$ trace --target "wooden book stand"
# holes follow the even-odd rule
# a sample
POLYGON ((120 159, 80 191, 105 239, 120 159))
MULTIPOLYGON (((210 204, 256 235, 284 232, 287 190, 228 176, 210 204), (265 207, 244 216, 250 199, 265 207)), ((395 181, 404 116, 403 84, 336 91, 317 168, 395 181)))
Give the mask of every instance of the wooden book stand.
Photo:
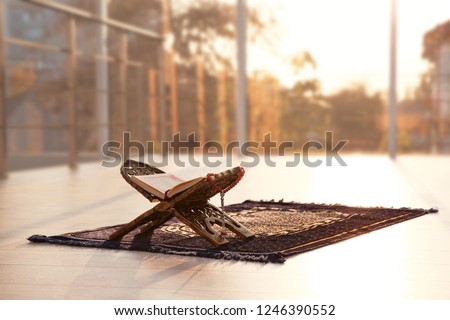
POLYGON ((213 228, 214 224, 225 227, 239 236, 244 239, 252 238, 255 235, 234 219, 226 214, 220 209, 208 202, 210 198, 220 192, 220 190, 225 190, 238 181, 242 174, 241 168, 235 168, 208 177, 193 186, 170 199, 162 199, 140 187, 131 180, 131 175, 148 175, 165 173, 163 171, 147 164, 128 159, 121 168, 121 174, 128 183, 152 202, 159 201, 160 203, 123 226, 110 235, 109 240, 117 240, 133 230, 139 228, 139 235, 145 234, 150 232, 170 219, 175 216, 201 236, 217 247, 228 243, 229 241, 215 230, 213 228))

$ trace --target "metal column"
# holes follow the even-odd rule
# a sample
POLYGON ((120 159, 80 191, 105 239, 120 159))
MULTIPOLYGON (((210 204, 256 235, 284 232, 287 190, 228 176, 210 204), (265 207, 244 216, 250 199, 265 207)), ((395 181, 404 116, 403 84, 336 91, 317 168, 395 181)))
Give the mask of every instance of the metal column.
MULTIPOLYGON (((97 94, 96 100, 97 104, 97 112, 98 116, 97 120, 98 128, 98 150, 101 152, 103 144, 109 140, 109 99, 108 94, 109 90, 108 79, 108 61, 104 59, 96 59, 96 72, 97 94)), ((108 30, 108 26, 102 23, 98 27, 97 53, 104 57, 108 56, 107 40, 108 30)), ((98 16, 103 20, 108 20, 108 2, 105 0, 98 0, 97 7, 98 16)))
POLYGON ((120 104, 122 121, 122 133, 127 132, 129 129, 128 119, 127 104, 127 80, 128 58, 128 37, 126 33, 122 33, 120 36, 119 51, 119 73, 118 77, 119 83, 119 88, 120 104))
POLYGON ((389 155, 391 159, 395 159, 397 151, 397 118, 396 109, 397 105, 396 82, 396 50, 397 34, 396 30, 397 18, 396 19, 397 11, 397 5, 396 0, 391 0, 391 14, 390 37, 390 66, 389 85, 390 83, 389 92, 389 155))
POLYGON ((241 143, 247 140, 247 121, 248 116, 247 97, 246 59, 246 14, 246 0, 237 0, 237 24, 236 22, 237 30, 237 70, 236 93, 236 126, 237 138, 241 143))
POLYGON ((76 85, 76 67, 77 61, 76 50, 77 52, 76 43, 76 22, 74 17, 70 16, 67 29, 68 41, 68 50, 69 54, 68 59, 68 75, 67 80, 69 114, 69 167, 73 169, 77 168, 78 164, 78 139, 77 108, 76 85))
POLYGON ((5 178, 7 175, 7 155, 6 122, 6 103, 5 64, 5 54, 4 50, 5 46, 4 35, 4 5, 3 1, 0 1, 0 178, 5 178))

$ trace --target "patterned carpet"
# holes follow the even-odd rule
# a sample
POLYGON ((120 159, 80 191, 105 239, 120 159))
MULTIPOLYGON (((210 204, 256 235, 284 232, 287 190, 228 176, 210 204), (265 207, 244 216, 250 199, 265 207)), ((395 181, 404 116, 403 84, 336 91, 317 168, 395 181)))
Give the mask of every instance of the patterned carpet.
POLYGON ((53 236, 34 235, 27 239, 33 242, 44 242, 55 244, 115 249, 134 250, 203 257, 219 259, 283 263, 286 257, 312 250, 420 216, 429 213, 437 212, 437 209, 418 209, 402 208, 396 209, 376 207, 370 208, 333 205, 256 201, 249 200, 239 204, 230 205, 225 208, 227 213, 236 219, 257 235, 254 239, 242 240, 231 233, 226 235, 230 243, 220 248, 214 248, 210 243, 194 233, 191 229, 174 218, 170 220, 162 226, 151 233, 144 236, 136 236, 136 232, 131 232, 119 241, 111 241, 107 240, 110 234, 121 226, 111 226, 53 236))

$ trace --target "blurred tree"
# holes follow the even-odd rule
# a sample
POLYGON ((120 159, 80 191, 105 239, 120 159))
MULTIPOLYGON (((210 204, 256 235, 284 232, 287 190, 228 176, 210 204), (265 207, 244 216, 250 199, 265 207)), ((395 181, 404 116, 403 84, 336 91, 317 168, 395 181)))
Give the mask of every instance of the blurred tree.
POLYGON ((418 147, 422 150, 429 151, 436 147, 438 143, 439 132, 437 130, 439 126, 439 106, 433 98, 433 70, 430 68, 429 70, 421 74, 419 83, 414 92, 414 99, 418 102, 421 107, 421 116, 422 128, 421 133, 425 136, 423 145, 418 147))
MULTIPOLYGON (((166 44, 175 54, 175 61, 177 65, 177 83, 178 105, 183 107, 179 108, 179 118, 184 120, 180 123, 180 130, 182 134, 187 134, 198 129, 198 109, 196 89, 199 84, 196 80, 196 66, 200 59, 204 71, 205 113, 206 124, 219 123, 218 93, 217 89, 218 85, 217 78, 218 71, 226 70, 227 83, 224 87, 226 91, 226 116, 233 119, 235 87, 232 83, 232 78, 234 73, 232 61, 236 61, 236 3, 222 0, 165 0, 170 2, 170 32, 166 44)), ((272 18, 268 17, 263 18, 262 11, 247 7, 248 37, 250 41, 265 40, 275 22, 272 18)), ((209 139, 219 139, 219 125, 207 125, 205 129, 205 136, 209 139)), ((226 132, 234 132, 234 121, 228 121, 226 132)))
MULTIPOLYGON (((398 103, 398 121, 397 119, 399 133, 398 138, 398 147, 399 151, 429 151, 432 145, 437 143, 438 131, 437 132, 439 116, 437 105, 433 100, 432 93, 433 80, 432 70, 428 70, 420 75, 420 81, 416 88, 398 103)), ((387 149, 383 143, 383 148, 387 149)))
POLYGON ((261 71, 255 71, 250 78, 249 76, 248 85, 249 89, 248 98, 249 137, 250 140, 255 140, 262 139, 266 133, 271 132, 271 138, 277 140, 280 136, 281 101, 280 90, 280 83, 278 79, 267 72, 261 71))
POLYGON ((288 61, 295 75, 299 78, 290 89, 286 90, 284 96, 284 103, 286 107, 283 110, 281 118, 281 126, 282 130, 281 135, 283 139, 296 141, 298 143, 303 143, 309 140, 320 140, 323 136, 323 132, 328 121, 328 111, 327 104, 321 95, 321 84, 315 77, 307 77, 303 74, 309 69, 315 70, 317 64, 313 57, 309 52, 305 51, 292 56, 288 61))
POLYGON ((314 69, 317 67, 317 64, 311 53, 307 51, 303 51, 289 58, 289 62, 292 67, 295 74, 297 74, 303 72, 305 68, 310 67, 314 69))
POLYGON ((373 151, 378 150, 382 139, 382 117, 384 104, 380 93, 369 94, 363 85, 359 84, 343 89, 336 93, 327 97, 326 99, 330 105, 331 126, 329 128, 333 130, 336 139, 346 139, 350 142, 346 147, 347 149, 373 151))
POLYGON ((438 25, 434 28, 430 30, 424 35, 423 40, 423 49, 422 56, 428 60, 435 63, 438 59, 439 54, 439 50, 441 46, 449 41, 450 37, 450 20, 445 22, 438 25))
POLYGON ((450 150, 450 118, 449 111, 450 105, 449 100, 450 84, 448 76, 449 72, 448 54, 450 39, 450 20, 447 20, 425 33, 423 40, 423 51, 422 56, 430 62, 430 87, 433 87, 434 91, 430 96, 431 123, 430 136, 431 151, 442 151, 446 152, 450 150))
MULTIPOLYGON (((172 6, 171 25, 171 29, 173 36, 173 48, 179 58, 180 62, 190 64, 194 62, 198 57, 202 57, 205 68, 209 71, 217 70, 219 66, 227 68, 232 67, 231 62, 235 54, 234 47, 234 43, 236 32, 235 18, 236 14, 235 2, 226 2, 218 0, 194 0, 187 3, 185 1, 175 0, 172 6)), ((273 18, 263 19, 257 10, 249 7, 247 10, 247 20, 250 40, 254 41, 259 38, 264 38, 266 33, 275 22, 273 18)))
MULTIPOLYGON (((235 23, 236 7, 234 2, 217 0, 129 0, 125 1, 119 0, 110 0, 108 7, 110 18, 143 27, 160 33, 165 22, 170 33, 168 43, 176 53, 179 58, 177 62, 187 64, 195 63, 197 58, 201 57, 207 71, 216 70, 218 66, 231 67, 231 59, 234 59, 234 42, 236 31, 235 23), (164 1, 169 8, 169 17, 163 17, 161 14, 164 1), (163 21, 169 18, 170 21, 163 21)), ((267 30, 276 23, 272 16, 263 18, 259 10, 248 7, 247 14, 249 37, 252 42, 260 38, 267 40, 267 30)), ((63 0, 73 2, 82 2, 86 0, 63 0)))

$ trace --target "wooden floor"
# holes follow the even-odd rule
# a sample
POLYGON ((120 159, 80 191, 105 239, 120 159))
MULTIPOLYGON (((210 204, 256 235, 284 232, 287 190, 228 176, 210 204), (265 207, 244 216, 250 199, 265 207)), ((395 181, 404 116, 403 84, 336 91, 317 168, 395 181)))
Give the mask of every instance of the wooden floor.
MULTIPOLYGON (((9 178, 0 182, 0 299, 237 299, 374 298, 450 299, 450 157, 404 156, 393 162, 384 156, 369 156, 349 155, 343 157, 348 166, 343 168, 335 163, 330 167, 308 168, 302 164, 293 168, 285 168, 286 158, 277 158, 277 167, 271 168, 262 163, 254 168, 248 168, 246 176, 226 197, 228 204, 250 199, 268 199, 370 206, 419 207, 439 207, 439 213, 424 216, 333 245, 290 258, 283 265, 222 261, 202 258, 29 243, 26 238, 33 234, 51 235, 126 222, 147 209, 150 204, 122 180, 116 168, 103 168, 97 163, 83 164, 75 173, 64 167, 10 173, 9 178)), ((170 164, 166 169, 186 179, 222 168, 178 168, 170 164)))

